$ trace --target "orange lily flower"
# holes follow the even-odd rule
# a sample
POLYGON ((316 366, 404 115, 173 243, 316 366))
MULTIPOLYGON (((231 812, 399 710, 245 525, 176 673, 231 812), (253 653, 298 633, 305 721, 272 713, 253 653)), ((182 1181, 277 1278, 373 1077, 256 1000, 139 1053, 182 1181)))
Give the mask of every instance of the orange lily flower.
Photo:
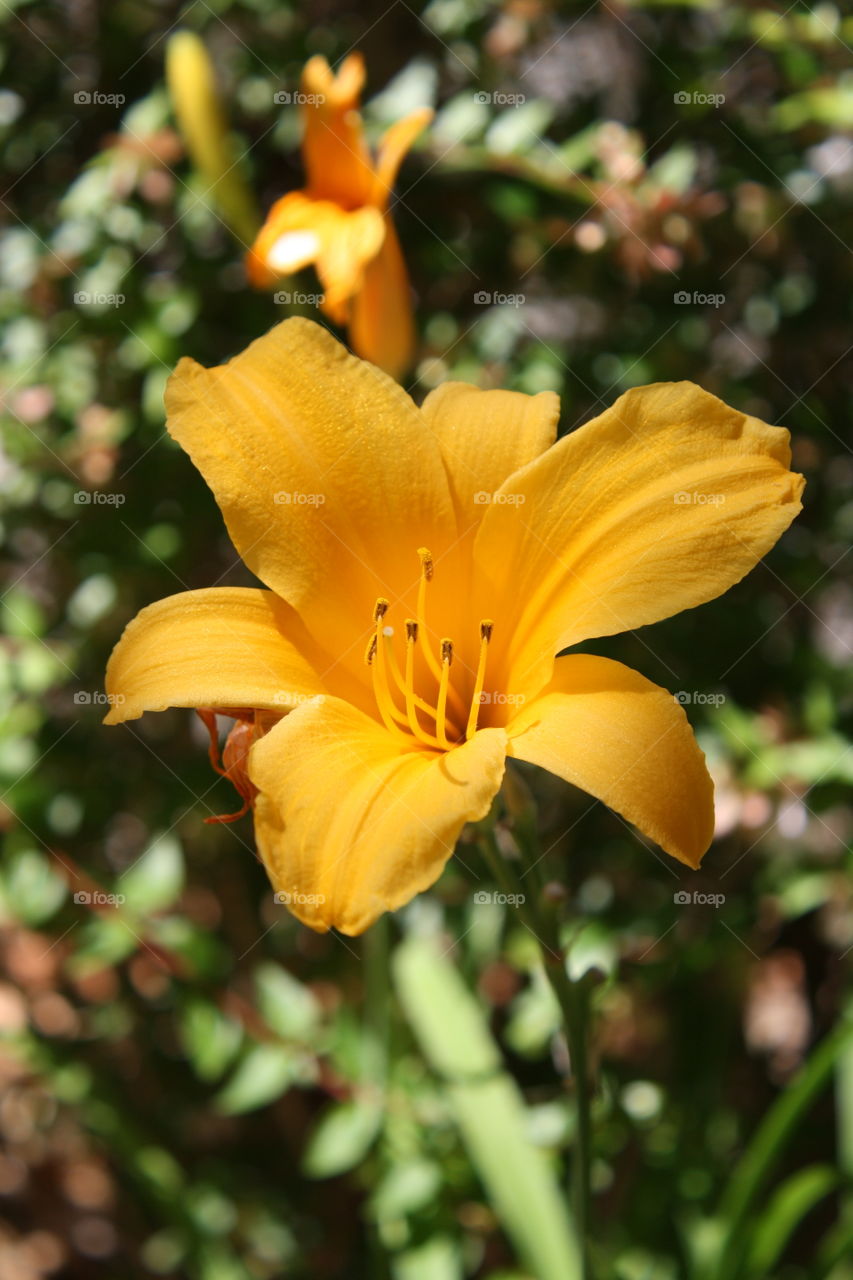
POLYGON ((408 276, 388 205, 400 164, 416 138, 433 117, 431 108, 419 108, 390 127, 380 142, 375 161, 367 145, 358 106, 366 75, 361 55, 350 54, 335 75, 324 57, 312 57, 304 68, 301 83, 304 136, 302 147, 307 179, 307 188, 284 195, 272 208, 247 257, 248 278, 258 287, 269 287, 284 276, 314 264, 324 290, 323 310, 336 324, 348 326, 352 349, 397 378, 411 365, 416 345, 408 276))
POLYGON ((235 547, 268 589, 211 588, 181 593, 147 607, 128 625, 106 672, 111 724, 176 705, 235 717, 223 768, 254 812, 256 844, 276 890, 306 925, 356 934, 436 881, 465 822, 483 818, 501 784, 506 756, 538 764, 602 800, 680 861, 695 869, 713 837, 713 786, 683 709, 672 695, 619 662, 585 654, 554 655, 578 643, 651 623, 712 599, 741 579, 773 545, 799 510, 803 479, 790 471, 789 433, 737 411, 689 382, 640 387, 555 444, 559 398, 446 383, 428 395, 420 410, 394 380, 350 355, 321 327, 297 317, 284 321, 225 365, 208 370, 182 359, 167 387, 168 428, 214 489, 235 547))

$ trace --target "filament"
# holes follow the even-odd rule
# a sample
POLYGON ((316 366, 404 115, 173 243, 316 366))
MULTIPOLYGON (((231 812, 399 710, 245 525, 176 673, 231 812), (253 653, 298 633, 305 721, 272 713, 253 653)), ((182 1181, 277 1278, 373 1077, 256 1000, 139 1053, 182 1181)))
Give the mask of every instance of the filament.
POLYGON ((488 648, 494 625, 491 620, 483 620, 480 624, 480 650, 474 688, 464 738, 469 739, 476 731, 483 690, 488 653, 488 648))

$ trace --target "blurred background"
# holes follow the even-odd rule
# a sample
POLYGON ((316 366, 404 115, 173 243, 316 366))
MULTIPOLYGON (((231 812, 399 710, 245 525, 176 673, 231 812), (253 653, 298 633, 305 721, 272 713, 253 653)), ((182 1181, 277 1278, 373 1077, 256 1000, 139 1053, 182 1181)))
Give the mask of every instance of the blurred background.
POLYGON ((400 172, 393 209, 417 296, 421 351, 408 383, 416 399, 447 378, 561 395, 566 432, 639 383, 687 378, 793 434, 795 466, 808 476, 804 514, 762 565, 724 598, 658 626, 592 646, 680 694, 714 770, 719 836, 695 877, 644 843, 607 809, 549 776, 527 776, 539 799, 550 877, 566 885, 579 953, 597 967, 595 1209, 603 1276, 631 1280, 701 1277, 732 1196, 731 1173, 757 1133, 765 1146, 741 1253, 724 1280, 844 1280, 852 1276, 853 1052, 844 1043, 816 1063, 812 1050, 845 1016, 853 939, 850 838, 853 461, 850 444, 853 20, 833 3, 562 3, 468 0, 369 2, 5 3, 2 8, 0 338, 3 585, 0 661, 0 1033, 0 1274, 1 1280, 386 1276, 395 1280, 540 1280, 519 1227, 494 1194, 494 1152, 484 1158, 409 1011, 462 985, 477 996, 465 1015, 497 1046, 526 1131, 558 1174, 573 1138, 557 1012, 513 908, 474 899, 491 882, 473 847, 452 861, 436 888, 361 940, 310 934, 274 903, 246 822, 206 827, 203 818, 235 808, 231 787, 213 775, 196 717, 176 710, 106 730, 103 666, 125 623, 145 604, 186 588, 249 583, 205 484, 163 431, 162 386, 181 354, 214 365, 294 310, 247 288, 240 246, 208 203, 183 149, 163 83, 165 41, 178 25, 204 36, 260 211, 302 181, 296 89, 307 56, 361 50, 369 68, 365 116, 373 138, 405 111, 429 101, 437 119, 400 172), (447 964, 433 993, 397 960, 402 939, 438 938, 447 964))

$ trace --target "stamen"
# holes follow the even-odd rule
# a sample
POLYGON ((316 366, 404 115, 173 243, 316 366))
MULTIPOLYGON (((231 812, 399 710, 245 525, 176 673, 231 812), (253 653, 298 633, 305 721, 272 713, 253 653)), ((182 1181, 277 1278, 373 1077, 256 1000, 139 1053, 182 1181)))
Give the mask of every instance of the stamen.
POLYGON ((453 648, 452 641, 444 637, 441 641, 441 659, 442 663, 436 717, 436 731, 441 748, 448 749, 453 745, 448 740, 446 728, 446 711, 449 683, 449 675, 453 657, 453 648))
MULTIPOLYGON (((426 620, 426 587, 434 575, 434 561, 429 549, 421 547, 417 553, 421 561, 421 576, 418 590, 417 609, 417 627, 424 632, 424 641, 427 637, 426 620)), ((429 644, 425 642, 422 647, 430 671, 440 686, 443 674, 442 667, 439 663, 429 644)), ((455 688, 451 686, 449 693, 456 712, 464 719, 465 709, 460 696, 455 688)))
POLYGON ((417 633, 417 624, 408 618, 406 625, 407 645, 406 649, 405 676, 401 673, 393 646, 393 629, 389 627, 383 629, 385 654, 388 666, 395 683, 404 696, 406 709, 406 721, 413 736, 423 744, 435 748, 440 746, 439 739, 432 733, 422 727, 416 709, 421 708, 432 720, 436 718, 436 710, 414 691, 414 650, 417 633))
POLYGON ((406 675, 401 670, 392 643, 394 633, 393 628, 388 627, 383 629, 383 634, 386 640, 386 656, 391 674, 398 689, 407 697, 410 692, 414 704, 431 717, 435 718, 435 708, 414 691, 413 669, 411 679, 409 673, 409 660, 414 664, 414 655, 412 651, 412 645, 417 639, 417 623, 407 618, 406 623, 407 646, 406 657, 406 675))
POLYGON ((375 603, 374 618, 376 629, 367 649, 366 662, 371 668, 374 693, 379 711, 385 727, 390 731, 399 731, 400 727, 408 728, 407 718, 397 708, 394 704, 389 687, 385 660, 386 646, 379 643, 380 634, 385 634, 381 624, 388 608, 388 601, 381 598, 375 603))
POLYGON ((486 669, 489 642, 491 638, 494 625, 491 619, 481 621, 480 626, 481 643, 475 683, 465 733, 466 740, 476 732, 486 669))

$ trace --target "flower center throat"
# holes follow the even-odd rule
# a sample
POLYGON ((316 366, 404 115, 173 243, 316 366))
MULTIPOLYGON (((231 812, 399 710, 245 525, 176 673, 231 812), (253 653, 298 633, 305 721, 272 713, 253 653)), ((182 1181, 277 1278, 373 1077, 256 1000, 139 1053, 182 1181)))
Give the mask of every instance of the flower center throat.
POLYGON ((488 658, 488 650, 494 623, 488 619, 480 621, 480 648, 472 695, 467 704, 451 679, 455 645, 450 637, 441 638, 438 654, 428 642, 426 624, 426 590, 434 575, 434 560, 428 549, 419 548, 421 567, 415 618, 405 618, 405 654, 402 668, 395 650, 395 629, 385 622, 390 602, 382 596, 376 600, 373 617, 375 628, 364 657, 371 670, 374 693, 381 719, 389 731, 414 738, 423 745, 436 750, 448 750, 470 738, 476 732, 488 658), (437 686, 434 704, 415 690, 415 669, 419 650, 437 686))

